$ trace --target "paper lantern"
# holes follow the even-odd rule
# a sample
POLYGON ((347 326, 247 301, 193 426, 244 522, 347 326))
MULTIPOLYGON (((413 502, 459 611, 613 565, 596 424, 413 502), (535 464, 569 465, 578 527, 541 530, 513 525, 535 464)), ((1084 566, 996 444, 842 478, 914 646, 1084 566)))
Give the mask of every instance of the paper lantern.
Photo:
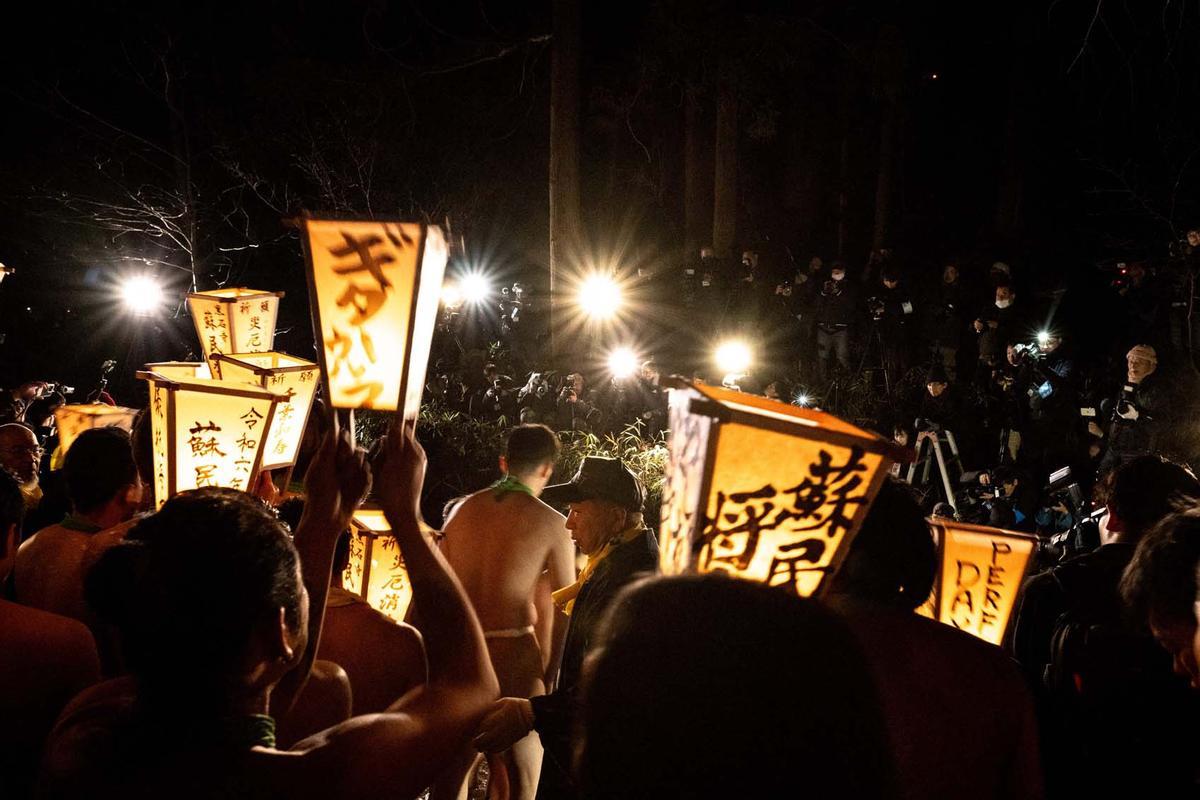
POLYGON ((936 610, 936 619, 996 645, 1001 644, 1007 631, 1015 603, 1037 545, 1036 536, 1001 529, 958 522, 951 519, 936 517, 927 520, 934 531, 938 547, 939 563, 932 600, 917 611, 929 617, 936 610))
POLYGON ((78 435, 89 429, 107 427, 118 427, 130 433, 138 410, 99 403, 87 404, 71 404, 59 406, 54 412, 59 440, 59 452, 64 456, 78 435))
POLYGON ((210 361, 214 353, 245 353, 271 351, 274 346, 275 329, 279 303, 284 293, 241 288, 230 288, 188 294, 188 304, 206 361, 210 361))
POLYGON ((892 462, 910 457, 910 451, 826 413, 676 378, 664 382, 670 387, 670 455, 663 495, 661 537, 661 569, 666 574, 719 571, 809 597, 838 566, 892 462))
POLYGON ((319 379, 319 368, 317 364, 282 353, 273 352, 228 355, 216 354, 213 361, 222 382, 253 383, 290 398, 290 402, 279 407, 267 433, 261 468, 272 469, 290 466, 295 463, 319 379))
POLYGON ((226 383, 218 381, 173 379, 151 372, 139 372, 137 376, 149 382, 154 459, 154 484, 156 501, 159 506, 178 492, 208 486, 220 486, 246 491, 261 468, 266 432, 272 423, 278 403, 288 401, 287 397, 253 385, 226 383))
POLYGON ((440 228, 417 223, 305 220, 305 240, 314 327, 321 338, 321 365, 332 407, 401 411, 405 419, 414 420, 419 410, 447 256, 447 247, 440 228))
POLYGON ((200 379, 212 379, 213 375, 209 364, 204 362, 161 362, 149 363, 145 365, 145 371, 154 372, 168 378, 189 380, 200 379))
POLYGON ((412 597, 411 586, 399 547, 381 510, 362 507, 354 515, 351 526, 350 561, 343 575, 343 587, 365 599, 371 606, 398 622, 403 622, 412 597))

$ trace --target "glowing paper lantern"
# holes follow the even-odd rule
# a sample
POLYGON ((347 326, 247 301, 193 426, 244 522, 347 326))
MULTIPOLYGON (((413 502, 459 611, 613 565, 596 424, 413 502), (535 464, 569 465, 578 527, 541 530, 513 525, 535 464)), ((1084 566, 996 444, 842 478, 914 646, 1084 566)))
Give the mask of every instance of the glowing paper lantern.
POLYGON ((219 372, 219 379, 225 382, 257 384, 275 393, 289 396, 290 402, 279 407, 268 430, 261 469, 274 469, 293 465, 304 433, 319 378, 319 368, 317 364, 282 353, 272 352, 228 355, 215 354, 214 363, 219 372))
POLYGON ((260 470, 266 434, 276 412, 276 403, 288 401, 287 397, 253 385, 204 380, 171 379, 152 372, 139 372, 137 376, 149 382, 154 459, 154 484, 156 501, 159 506, 178 492, 206 486, 220 486, 246 491, 260 470))
POLYGON ((73 404, 59 406, 54 412, 59 439, 59 452, 64 456, 80 433, 93 428, 117 427, 130 433, 138 410, 99 403, 73 404))
POLYGON ((168 378, 189 380, 200 379, 212 379, 213 375, 209 364, 204 362, 157 362, 145 364, 145 371, 154 372, 168 378))
POLYGON ((305 238, 314 326, 321 338, 321 362, 332 407, 400 410, 406 419, 416 419, 421 397, 437 313, 448 250, 440 228, 416 223, 305 220, 305 238))
POLYGON ((205 359, 210 360, 214 353, 244 353, 269 351, 273 349, 275 329, 279 303, 284 293, 241 288, 230 288, 188 294, 188 303, 205 359))
POLYGON ((1023 582, 1037 544, 1036 536, 1001 529, 958 522, 950 519, 935 517, 928 520, 936 535, 940 562, 934 590, 934 606, 938 620, 996 645, 1001 644, 1007 629, 1019 590, 1023 582))
POLYGON ((827 414, 721 388, 670 378, 670 455, 663 495, 660 564, 665 574, 719 571, 807 596, 813 594, 826 576, 835 572, 893 460, 905 460, 911 451, 827 414))
POLYGON ((351 525, 350 562, 343 576, 343 587, 365 599, 371 606, 398 622, 403 621, 412 597, 412 591, 402 555, 381 510, 362 508, 355 513, 351 525))

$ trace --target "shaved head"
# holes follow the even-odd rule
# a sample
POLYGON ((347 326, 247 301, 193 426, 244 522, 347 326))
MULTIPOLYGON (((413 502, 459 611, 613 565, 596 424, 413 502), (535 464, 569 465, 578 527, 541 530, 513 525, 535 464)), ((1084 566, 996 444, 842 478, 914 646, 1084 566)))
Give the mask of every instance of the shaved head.
POLYGON ((36 477, 39 464, 38 442, 32 430, 23 425, 15 423, 0 425, 0 465, 12 473, 23 483, 27 483, 36 477))

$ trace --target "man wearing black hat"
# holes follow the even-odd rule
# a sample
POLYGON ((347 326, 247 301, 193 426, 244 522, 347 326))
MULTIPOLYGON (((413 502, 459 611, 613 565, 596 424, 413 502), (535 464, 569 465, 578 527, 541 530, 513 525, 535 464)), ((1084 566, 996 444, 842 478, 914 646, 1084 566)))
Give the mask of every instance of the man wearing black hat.
POLYGON ((593 644, 602 617, 619 591, 641 574, 655 571, 657 563, 657 544, 653 533, 645 526, 642 514, 644 491, 634 474, 617 459, 587 456, 570 482, 547 487, 541 497, 547 504, 570 506, 566 525, 578 547, 589 559, 576 582, 554 593, 555 603, 570 619, 557 687, 552 693, 532 699, 501 697, 482 721, 474 744, 485 752, 503 751, 534 730, 540 735, 545 751, 537 797, 542 798, 568 798, 576 795, 569 775, 573 749, 572 722, 584 656, 593 644))

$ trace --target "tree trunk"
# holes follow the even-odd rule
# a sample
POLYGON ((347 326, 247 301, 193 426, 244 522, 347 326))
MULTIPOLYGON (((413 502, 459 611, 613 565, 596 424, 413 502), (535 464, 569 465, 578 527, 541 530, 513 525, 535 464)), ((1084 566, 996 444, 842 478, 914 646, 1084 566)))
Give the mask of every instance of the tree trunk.
POLYGON ((711 166, 706 166, 705 143, 706 134, 703 101, 699 89, 689 87, 686 91, 685 106, 684 203, 685 259, 695 259, 700 248, 709 244, 712 231, 711 204, 707 189, 707 178, 711 173, 711 166))
POLYGON ((738 120, 738 101, 733 77, 727 69, 722 71, 718 92, 715 153, 714 194, 713 246, 718 257, 725 258, 730 256, 736 235, 738 202, 737 168, 738 120))
POLYGON ((898 108, 903 86, 903 44, 899 30, 889 25, 881 31, 876 53, 876 90, 880 105, 880 133, 872 247, 877 250, 885 246, 890 224, 894 186, 898 108))
POLYGON ((581 239, 581 216, 579 170, 579 123, 580 109, 579 64, 581 13, 580 0, 553 0, 553 35, 550 110, 549 201, 550 330, 552 358, 558 355, 558 328, 561 324, 559 295, 562 289, 562 274, 572 255, 579 254, 581 239))

